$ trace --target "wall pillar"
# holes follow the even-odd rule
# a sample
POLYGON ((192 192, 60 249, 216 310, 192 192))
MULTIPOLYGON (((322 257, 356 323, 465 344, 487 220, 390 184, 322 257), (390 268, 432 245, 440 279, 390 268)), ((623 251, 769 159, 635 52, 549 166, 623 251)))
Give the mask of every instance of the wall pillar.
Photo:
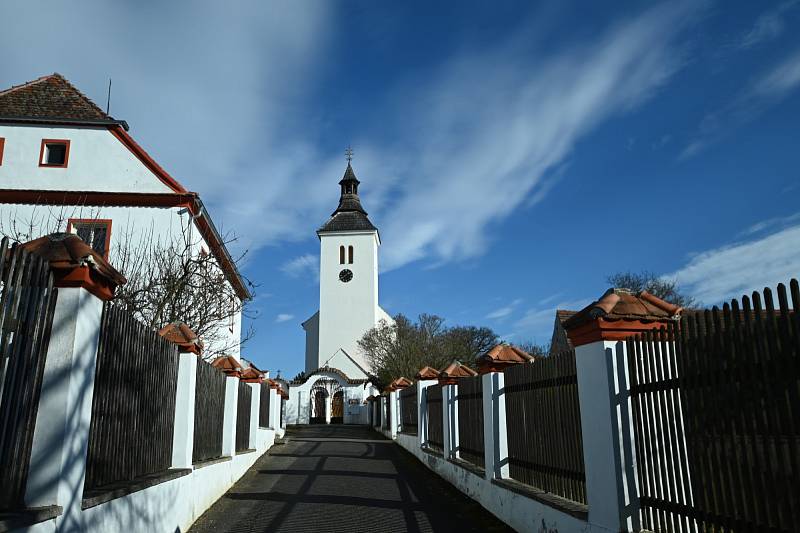
POLYGON ((615 405, 614 396, 615 382, 614 369, 614 353, 616 341, 600 340, 576 347, 576 362, 586 482, 587 503, 589 508, 589 523, 615 531, 628 530, 627 519, 623 517, 624 495, 620 448, 620 410, 625 410, 627 415, 628 405, 615 405))
POLYGON ((491 372, 482 375, 483 405, 485 464, 485 474, 487 481, 496 478, 500 479, 509 477, 508 447, 504 387, 504 374, 500 372, 491 372))
POLYGON ((248 385, 251 389, 251 402, 250 417, 249 440, 248 448, 253 449, 257 449, 257 434, 259 425, 260 403, 261 383, 248 383, 248 385))
POLYGON ((238 401, 238 389, 239 377, 227 376, 226 381, 224 408, 223 431, 222 456, 227 456, 231 457, 235 456, 235 447, 236 425, 238 401))
POLYGON ((418 431, 419 446, 423 447, 428 444, 428 424, 427 401, 427 388, 438 383, 436 380, 418 380, 417 383, 418 431))
POLYGON ((172 468, 192 468, 192 462, 194 438, 194 422, 195 406, 197 355, 190 353, 180 353, 176 390, 176 397, 173 440, 172 468))
POLYGON ((63 508, 62 519, 67 523, 79 524, 85 477, 97 353, 102 315, 103 302, 83 288, 62 288, 58 290, 51 336, 46 359, 36 423, 32 445, 30 468, 26 487, 25 502, 30 507, 57 505, 63 508))
POLYGON ((391 403, 391 410, 389 424, 390 437, 395 440, 397 435, 400 417, 399 416, 399 403, 398 398, 399 396, 397 391, 391 391, 386 399, 391 403))
POLYGON ((458 405, 457 400, 458 386, 454 384, 443 386, 443 417, 444 443, 444 457, 453 459, 461 457, 458 448, 459 443, 458 432, 458 405))

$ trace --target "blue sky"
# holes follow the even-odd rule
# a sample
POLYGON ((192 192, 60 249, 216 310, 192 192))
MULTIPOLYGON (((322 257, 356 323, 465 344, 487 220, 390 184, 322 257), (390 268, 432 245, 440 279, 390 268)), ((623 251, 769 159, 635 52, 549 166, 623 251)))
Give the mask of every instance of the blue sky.
POLYGON ((0 85, 9 86, 58 70, 97 102, 104 102, 108 76, 113 77, 112 115, 129 121, 132 135, 187 187, 201 193, 219 226, 238 232, 241 246, 250 249, 245 273, 259 285, 255 302, 257 336, 244 353, 265 367, 293 376, 303 365, 302 321, 318 308, 318 242, 314 232, 336 205, 346 146, 352 144, 364 205, 381 231, 381 304, 391 313, 437 313, 453 324, 489 325, 509 341, 548 341, 556 308, 578 308, 603 293, 609 272, 646 269, 676 278, 687 291, 708 305, 800 274, 800 134, 800 2, 581 2, 389 2, 83 2, 79 3, 11 2, 0 3, 0 85))

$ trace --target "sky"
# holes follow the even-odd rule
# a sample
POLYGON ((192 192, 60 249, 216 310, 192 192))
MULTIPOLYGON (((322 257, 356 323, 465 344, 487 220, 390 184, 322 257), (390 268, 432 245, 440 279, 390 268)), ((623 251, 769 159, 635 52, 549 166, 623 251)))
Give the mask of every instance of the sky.
POLYGON ((556 309, 579 309, 606 291, 609 273, 646 270, 677 280, 683 290, 707 306, 799 276, 800 263, 800 0, 765 2, 528 2, 219 1, 57 2, 4 0, 0 5, 0 88, 58 71, 102 106, 112 77, 111 115, 130 123, 130 132, 182 185, 201 194, 218 227, 238 235, 237 251, 247 251, 242 271, 256 286, 250 321, 258 333, 242 352, 262 367, 291 377, 304 367, 304 338, 300 323, 318 309, 319 244, 315 231, 336 207, 347 146, 352 146, 362 201, 382 237, 380 303, 391 314, 437 313, 451 324, 488 325, 508 342, 549 342, 556 309))

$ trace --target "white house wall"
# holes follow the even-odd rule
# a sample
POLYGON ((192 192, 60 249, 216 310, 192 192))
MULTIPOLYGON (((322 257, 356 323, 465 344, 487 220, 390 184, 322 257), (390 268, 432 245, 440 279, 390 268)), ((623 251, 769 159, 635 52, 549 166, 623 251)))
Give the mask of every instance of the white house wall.
POLYGON ((0 137, 5 138, 3 163, 0 167, 0 188, 19 189, 154 193, 173 192, 151 172, 141 161, 106 128, 43 126, 1 124, 0 137), (70 142, 67 168, 39 167, 41 143, 43 139, 64 139, 70 142))
MULTIPOLYGON (((165 245, 171 239, 182 239, 182 228, 190 223, 190 215, 179 208, 130 207, 57 206, 10 204, 0 204, 0 229, 8 233, 13 220, 25 225, 30 221, 33 225, 33 238, 55 231, 66 231, 66 218, 60 224, 56 217, 100 219, 112 219, 109 255, 109 261, 113 266, 121 268, 118 259, 115 255, 115 249, 130 234, 129 246, 134 249, 150 244, 153 237, 165 245)), ((220 341, 216 343, 207 343, 209 352, 226 346, 235 346, 227 351, 236 358, 240 357, 239 343, 241 338, 242 317, 239 311, 231 323, 221 326, 219 332, 220 341)), ((193 253, 199 254, 202 246, 209 251, 209 246, 192 223, 191 228, 192 233, 193 253)))

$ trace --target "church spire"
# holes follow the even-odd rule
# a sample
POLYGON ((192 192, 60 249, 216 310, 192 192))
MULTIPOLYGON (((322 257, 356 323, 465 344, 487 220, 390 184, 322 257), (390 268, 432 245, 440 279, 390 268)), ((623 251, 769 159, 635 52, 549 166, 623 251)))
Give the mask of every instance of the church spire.
POLYGON ((348 162, 343 176, 339 183, 341 189, 338 207, 332 214, 330 219, 319 229, 317 233, 332 231, 350 231, 377 230, 367 218, 367 213, 362 206, 358 193, 358 187, 360 183, 355 174, 351 164, 352 156, 352 151, 349 147, 346 153, 348 162))

